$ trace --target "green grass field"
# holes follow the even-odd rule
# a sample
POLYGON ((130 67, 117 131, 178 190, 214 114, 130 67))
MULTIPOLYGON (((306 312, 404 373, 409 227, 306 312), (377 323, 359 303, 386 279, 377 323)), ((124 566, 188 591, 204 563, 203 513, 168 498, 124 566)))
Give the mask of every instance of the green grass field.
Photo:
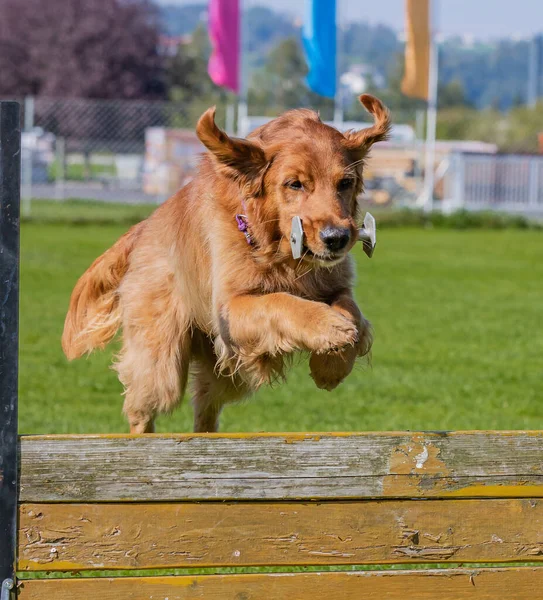
MULTIPOLYGON (((342 386, 332 393, 318 391, 309 377, 307 364, 302 362, 291 373, 287 385, 263 390, 247 402, 225 409, 222 420, 223 431, 290 431, 427 429, 506 429, 541 428, 543 420, 543 332, 541 321, 543 302, 543 233, 539 231, 438 230, 416 228, 383 230, 374 259, 368 260, 359 249, 356 254, 358 269, 357 298, 376 329, 372 368, 360 366, 342 386)), ((22 229, 20 424, 21 433, 61 433, 124 432, 127 428, 121 413, 121 387, 109 366, 113 349, 70 364, 60 349, 60 337, 71 288, 89 264, 128 228, 129 220, 149 212, 146 207, 116 209, 96 206, 80 210, 105 213, 104 221, 110 219, 117 223, 75 225, 62 221, 63 216, 25 223, 22 229)), ((190 431, 192 418, 190 404, 186 399, 173 416, 160 418, 157 431, 190 431)), ((65 205, 63 215, 70 212, 70 205, 65 205)))

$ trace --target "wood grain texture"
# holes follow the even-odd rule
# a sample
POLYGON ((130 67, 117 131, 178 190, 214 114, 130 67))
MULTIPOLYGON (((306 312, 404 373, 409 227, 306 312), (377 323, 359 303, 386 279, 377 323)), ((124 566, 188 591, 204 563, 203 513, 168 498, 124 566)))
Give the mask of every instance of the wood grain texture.
POLYGON ((219 504, 33 504, 20 506, 19 523, 18 571, 60 571, 95 569, 144 569, 155 568, 278 565, 314 565, 431 562, 510 562, 543 560, 543 500, 466 500, 334 502, 322 504, 283 503, 219 504))
POLYGON ((543 586, 543 568, 520 568, 516 569, 504 569, 365 572, 274 574, 203 576, 84 579, 32 580, 19 582, 18 600, 67 600, 96 598, 102 600, 293 600, 401 600, 408 598, 419 600, 535 600, 543 586))
POLYGON ((211 500, 266 500, 443 497, 543 497, 543 432, 460 432, 453 433, 294 434, 242 435, 50 436, 21 437, 20 445, 21 467, 20 500, 27 502, 86 502, 211 500))

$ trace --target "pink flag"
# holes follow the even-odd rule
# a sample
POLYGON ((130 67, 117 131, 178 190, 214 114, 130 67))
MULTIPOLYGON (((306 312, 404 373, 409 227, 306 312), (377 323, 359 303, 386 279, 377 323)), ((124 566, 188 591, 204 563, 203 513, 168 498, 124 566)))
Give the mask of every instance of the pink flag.
POLYGON ((237 93, 239 92, 239 66, 240 44, 240 19, 239 0, 209 0, 209 34, 213 50, 208 65, 208 72, 212 80, 216 85, 227 88, 237 93))

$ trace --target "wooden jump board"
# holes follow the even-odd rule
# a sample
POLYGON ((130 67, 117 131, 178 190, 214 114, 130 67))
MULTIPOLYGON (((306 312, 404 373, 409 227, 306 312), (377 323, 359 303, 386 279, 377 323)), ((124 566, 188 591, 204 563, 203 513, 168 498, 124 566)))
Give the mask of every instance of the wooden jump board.
POLYGON ((457 433, 300 434, 96 436, 28 436, 20 439, 20 481, 18 551, 18 595, 22 600, 84 598, 147 600, 162 598, 173 600, 305 600, 403 599, 407 595, 422 600, 533 598, 543 584, 543 567, 534 567, 543 557, 543 432, 467 432, 457 433), (134 577, 110 577, 116 571, 179 568, 340 566, 349 565, 406 565, 419 563, 450 564, 452 568, 368 572, 276 573, 134 577), (45 572, 94 571, 92 578, 38 579, 45 572), (497 564, 500 568, 456 568, 465 563, 497 564))
POLYGON ((33 436, 21 438, 20 499, 25 502, 80 502, 262 500, 396 498, 537 497, 543 496, 543 432, 468 432, 460 433, 296 434, 222 435, 157 435, 33 436))

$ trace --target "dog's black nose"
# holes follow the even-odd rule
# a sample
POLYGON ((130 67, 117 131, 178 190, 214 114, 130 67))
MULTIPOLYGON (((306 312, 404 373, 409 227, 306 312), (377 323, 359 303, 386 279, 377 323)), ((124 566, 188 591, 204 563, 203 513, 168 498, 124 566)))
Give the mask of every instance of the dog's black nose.
POLYGON ((346 228, 327 227, 320 231, 320 237, 328 250, 332 252, 337 252, 344 249, 350 241, 350 230, 346 228))

